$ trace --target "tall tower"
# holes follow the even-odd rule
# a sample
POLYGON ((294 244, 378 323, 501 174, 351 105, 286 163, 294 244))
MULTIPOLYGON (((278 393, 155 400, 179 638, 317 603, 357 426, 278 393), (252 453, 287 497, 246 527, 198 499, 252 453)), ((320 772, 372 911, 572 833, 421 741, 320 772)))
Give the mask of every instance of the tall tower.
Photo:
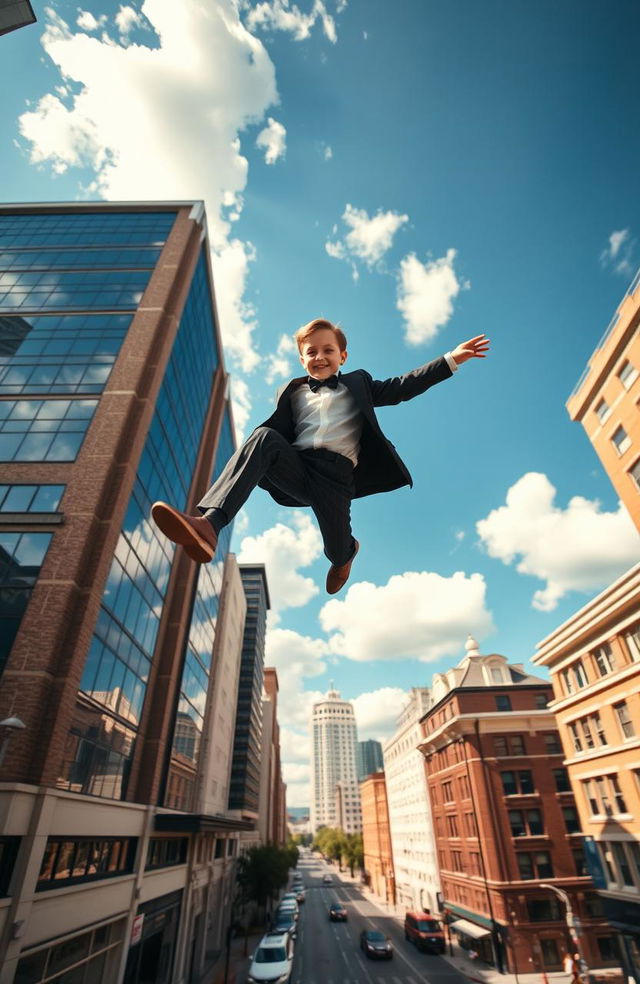
POLYGON ((353 706, 349 701, 342 700, 338 691, 331 689, 323 700, 313 705, 312 718, 312 767, 310 823, 313 834, 322 826, 340 827, 347 833, 361 831, 362 823, 356 760, 357 732, 353 706))
POLYGON ((234 746, 229 799, 229 808, 240 812, 245 819, 257 820, 260 794, 262 724, 262 697, 267 613, 270 603, 264 565, 240 564, 240 571, 247 607, 239 678, 234 746))
POLYGON ((222 531, 215 563, 199 566, 160 534, 148 517, 152 501, 162 498, 189 512, 234 451, 234 435, 215 307, 204 207, 201 202, 101 203, 0 206, 0 718, 17 717, 25 726, 5 747, 0 805, 2 851, 0 877, 14 919, 23 920, 24 931, 0 940, 0 979, 3 983, 47 963, 58 944, 70 947, 86 964, 73 971, 97 983, 135 980, 140 964, 158 984, 186 975, 175 946, 179 935, 192 940, 196 957, 221 945, 219 928, 194 917, 209 905, 185 867, 197 837, 208 839, 197 856, 232 857, 242 820, 205 814, 203 764, 212 742, 207 710, 216 675, 230 529, 222 531), (142 932, 129 949, 133 919, 145 916, 142 932), (123 882, 119 899, 108 891, 115 875, 123 882), (146 873, 170 866, 171 876, 155 880, 146 873))

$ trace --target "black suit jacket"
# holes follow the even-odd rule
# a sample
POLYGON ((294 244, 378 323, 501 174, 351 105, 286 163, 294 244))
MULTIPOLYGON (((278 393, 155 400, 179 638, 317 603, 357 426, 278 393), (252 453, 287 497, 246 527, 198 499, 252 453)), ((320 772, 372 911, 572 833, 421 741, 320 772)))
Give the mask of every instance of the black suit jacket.
MULTIPOLYGON (((376 381, 367 371, 359 370, 340 374, 340 382, 347 387, 363 417, 363 425, 357 466, 354 471, 355 498, 386 491, 413 484, 410 473, 391 442, 385 437, 376 418, 375 407, 393 405, 409 400, 421 394, 434 385, 451 376, 452 372, 443 356, 404 375, 376 381)), ((291 395, 296 388, 306 382, 307 376, 293 379, 278 391, 275 412, 259 426, 274 428, 292 444, 295 434, 291 395)), ((282 492, 265 478, 259 483, 279 504, 298 506, 302 504, 282 492)))

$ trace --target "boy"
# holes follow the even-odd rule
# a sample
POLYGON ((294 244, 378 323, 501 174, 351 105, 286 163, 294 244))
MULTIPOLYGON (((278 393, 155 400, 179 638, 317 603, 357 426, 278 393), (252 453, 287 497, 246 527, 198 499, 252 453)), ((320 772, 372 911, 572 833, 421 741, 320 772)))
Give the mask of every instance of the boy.
POLYGON ((363 370, 342 374, 339 370, 347 358, 347 341, 341 329, 325 319, 315 319, 295 333, 300 359, 307 375, 293 379, 278 392, 275 413, 256 429, 230 459, 217 481, 198 504, 202 516, 189 516, 160 501, 153 504, 152 515, 160 530, 199 563, 212 561, 220 529, 230 523, 257 484, 266 489, 279 504, 311 507, 318 521, 330 567, 326 583, 327 593, 336 594, 346 582, 359 547, 350 530, 351 499, 412 484, 411 476, 391 443, 383 436, 373 407, 396 404, 421 394, 431 386, 451 376, 465 360, 485 357, 490 343, 483 334, 475 337, 439 358, 403 376, 379 381, 363 370))

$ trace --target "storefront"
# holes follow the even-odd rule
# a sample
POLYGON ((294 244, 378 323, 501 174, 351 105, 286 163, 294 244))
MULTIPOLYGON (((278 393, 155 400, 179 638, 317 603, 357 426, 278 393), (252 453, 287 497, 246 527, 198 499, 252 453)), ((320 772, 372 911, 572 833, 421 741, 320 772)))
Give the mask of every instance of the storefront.
POLYGON ((152 900, 139 906, 136 915, 123 984, 171 984, 183 892, 180 890, 152 900))

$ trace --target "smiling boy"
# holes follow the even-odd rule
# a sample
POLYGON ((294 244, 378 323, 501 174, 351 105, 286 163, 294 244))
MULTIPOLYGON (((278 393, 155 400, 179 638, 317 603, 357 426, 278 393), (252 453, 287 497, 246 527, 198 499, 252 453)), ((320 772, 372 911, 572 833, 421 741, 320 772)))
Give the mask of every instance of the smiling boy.
POLYGON ((162 502, 153 503, 152 516, 159 528, 170 539, 183 546, 188 555, 201 564, 214 558, 219 530, 231 522, 257 484, 268 491, 280 505, 310 506, 317 518, 330 566, 326 583, 327 592, 334 595, 346 582, 359 547, 351 532, 351 501, 356 498, 413 484, 409 472, 392 445, 383 434, 375 415, 375 407, 395 404, 414 398, 453 374, 461 364, 472 358, 485 358, 490 343, 483 334, 459 345, 451 352, 404 375, 376 381, 364 369, 342 374, 340 368, 347 359, 347 341, 341 329, 325 319, 316 319, 295 332, 301 363, 308 375, 291 380, 278 391, 275 413, 256 429, 230 459, 217 481, 198 504, 202 516, 189 516, 162 502))

